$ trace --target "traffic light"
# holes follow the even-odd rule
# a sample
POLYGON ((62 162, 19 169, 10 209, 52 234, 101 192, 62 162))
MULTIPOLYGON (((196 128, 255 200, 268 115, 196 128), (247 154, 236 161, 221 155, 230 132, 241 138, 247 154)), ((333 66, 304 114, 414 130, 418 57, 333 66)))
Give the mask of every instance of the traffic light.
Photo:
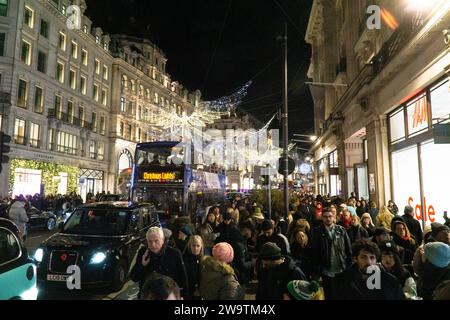
POLYGON ((9 161, 9 157, 5 154, 8 154, 10 151, 10 146, 7 144, 11 142, 11 137, 2 132, 0 132, 0 174, 2 170, 2 164, 4 163, 8 163, 9 161))

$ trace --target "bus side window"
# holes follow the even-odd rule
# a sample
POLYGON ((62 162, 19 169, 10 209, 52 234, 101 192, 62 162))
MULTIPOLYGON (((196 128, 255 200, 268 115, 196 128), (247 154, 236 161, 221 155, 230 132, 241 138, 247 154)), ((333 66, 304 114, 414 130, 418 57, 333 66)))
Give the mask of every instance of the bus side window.
POLYGON ((149 209, 145 207, 140 209, 141 211, 143 224, 142 226, 144 229, 149 227, 151 224, 151 217, 149 211, 149 209))

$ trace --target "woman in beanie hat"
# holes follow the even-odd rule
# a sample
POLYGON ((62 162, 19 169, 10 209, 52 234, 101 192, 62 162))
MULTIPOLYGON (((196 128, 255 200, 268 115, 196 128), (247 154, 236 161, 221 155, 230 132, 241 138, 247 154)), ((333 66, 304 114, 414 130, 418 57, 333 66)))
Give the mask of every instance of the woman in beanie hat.
POLYGON ((309 282, 301 280, 296 280, 289 282, 287 286, 288 290, 288 294, 284 294, 284 300, 325 300, 323 289, 320 287, 319 283, 315 281, 309 282))
POLYGON ((431 300, 434 291, 438 286, 440 284, 445 281, 450 280, 450 246, 440 242, 433 242, 425 245, 424 250, 426 261, 422 273, 419 278, 418 285, 419 295, 425 300, 431 300))
POLYGON ((213 257, 204 257, 201 262, 200 289, 200 295, 203 300, 244 300, 245 295, 238 281, 233 268, 228 264, 233 261, 234 253, 232 246, 224 242, 216 244, 213 248, 213 257))

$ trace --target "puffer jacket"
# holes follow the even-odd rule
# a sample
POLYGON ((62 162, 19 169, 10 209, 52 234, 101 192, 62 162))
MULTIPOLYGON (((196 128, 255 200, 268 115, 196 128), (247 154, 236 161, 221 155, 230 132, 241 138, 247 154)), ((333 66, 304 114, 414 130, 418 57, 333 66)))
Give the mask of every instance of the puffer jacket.
POLYGON ((22 236, 26 235, 26 224, 28 223, 29 219, 27 215, 26 211, 24 207, 25 205, 23 202, 17 201, 12 204, 10 209, 9 212, 9 216, 10 220, 14 222, 17 226, 22 236))
POLYGON ((244 300, 245 295, 239 283, 232 267, 227 264, 217 260, 213 257, 205 256, 202 260, 200 266, 200 294, 203 300, 244 300))

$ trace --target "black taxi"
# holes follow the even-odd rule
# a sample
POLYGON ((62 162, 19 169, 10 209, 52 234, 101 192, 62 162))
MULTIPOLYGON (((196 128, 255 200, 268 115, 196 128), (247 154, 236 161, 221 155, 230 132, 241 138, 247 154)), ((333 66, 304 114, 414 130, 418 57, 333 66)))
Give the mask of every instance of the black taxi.
POLYGON ((100 202, 82 206, 76 209, 67 220, 58 225, 60 232, 52 236, 42 243, 35 253, 34 258, 38 264, 38 287, 46 288, 53 287, 73 289, 68 286, 69 281, 79 281, 80 286, 75 289, 89 289, 101 287, 108 287, 113 291, 119 291, 127 279, 134 259, 141 244, 145 242, 146 233, 149 228, 160 224, 155 208, 149 204, 140 204, 129 202, 100 202), (79 271, 79 279, 74 279, 76 269, 79 271))

